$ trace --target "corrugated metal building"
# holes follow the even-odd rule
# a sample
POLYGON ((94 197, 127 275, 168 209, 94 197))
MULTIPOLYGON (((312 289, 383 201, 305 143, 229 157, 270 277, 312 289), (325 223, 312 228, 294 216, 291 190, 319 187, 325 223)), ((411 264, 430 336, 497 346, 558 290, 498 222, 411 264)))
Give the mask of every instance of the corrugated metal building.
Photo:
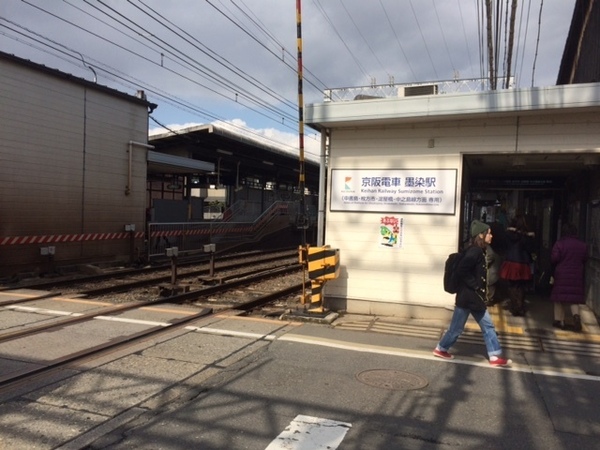
POLYGON ((52 269, 51 260, 62 265, 102 259, 132 258, 131 249, 143 245, 143 233, 145 221, 148 123, 149 109, 156 107, 142 98, 126 94, 5 53, 0 54, 0 275, 8 275, 25 268, 42 272, 52 269), (131 224, 136 231, 125 231, 131 224))

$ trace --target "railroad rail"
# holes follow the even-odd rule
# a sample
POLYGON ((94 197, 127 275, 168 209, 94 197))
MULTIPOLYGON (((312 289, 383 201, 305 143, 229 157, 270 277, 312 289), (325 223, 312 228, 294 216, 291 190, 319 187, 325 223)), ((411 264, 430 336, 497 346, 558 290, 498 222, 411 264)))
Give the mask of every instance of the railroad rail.
MULTIPOLYGON (((10 389, 19 384, 29 382, 43 375, 48 375, 70 365, 87 361, 101 356, 109 352, 123 349, 130 345, 156 336, 162 333, 167 333, 181 328, 196 320, 206 317, 214 313, 212 308, 203 307, 196 313, 187 317, 172 320, 168 326, 160 325, 89 348, 75 353, 69 354, 45 364, 39 364, 34 368, 21 371, 0 378, 0 392, 10 389)), ((268 278, 273 277, 300 270, 300 264, 294 264, 260 273, 242 274, 236 279, 223 284, 216 285, 166 298, 160 298, 144 302, 138 302, 116 306, 105 310, 70 318, 59 322, 10 333, 0 336, 0 342, 21 338, 35 334, 52 330, 64 329, 66 326, 85 321, 92 320, 96 317, 124 311, 163 303, 190 302, 197 300, 207 295, 226 291, 240 286, 254 284, 268 278)), ((229 310, 249 311, 270 303, 276 300, 302 291, 304 284, 300 283, 271 292, 250 300, 239 302, 218 312, 229 310)))
MULTIPOLYGON (((8 285, 0 286, 0 291, 6 291, 18 289, 27 289, 46 290, 61 287, 72 286, 77 284, 94 283, 113 279, 146 275, 168 270, 172 266, 169 264, 162 264, 149 267, 112 270, 105 271, 107 272, 90 275, 80 275, 66 276, 62 278, 51 278, 40 282, 24 283, 15 283, 8 285)), ((260 255, 269 255, 286 254, 297 257, 297 249, 285 248, 267 251, 255 251, 233 254, 224 254, 219 256, 216 260, 220 263, 233 260, 237 261, 244 258, 256 258, 260 259, 260 255)), ((203 254, 193 258, 179 259, 178 263, 178 267, 188 267, 201 264, 208 264, 211 256, 207 254, 203 254)))

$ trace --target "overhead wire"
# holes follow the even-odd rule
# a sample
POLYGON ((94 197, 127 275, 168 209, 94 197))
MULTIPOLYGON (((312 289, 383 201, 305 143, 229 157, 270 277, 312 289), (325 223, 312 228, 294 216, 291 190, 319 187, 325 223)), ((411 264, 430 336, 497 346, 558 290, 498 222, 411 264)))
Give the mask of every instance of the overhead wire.
POLYGON ((514 37, 514 32, 516 16, 517 4, 517 0, 512 0, 511 7, 509 30, 509 34, 508 43, 509 41, 507 56, 507 65, 505 85, 505 89, 508 89, 510 87, 510 83, 512 66, 513 55, 514 37))
POLYGON ((413 5, 412 0, 409 0, 409 3, 418 28, 425 47, 426 51, 427 54, 435 75, 436 79, 440 79, 438 74, 426 41, 424 34, 413 5))
POLYGON ((140 11, 182 39, 207 56, 212 60, 216 62, 236 75, 248 81, 253 85, 269 95, 273 98, 291 107, 295 107, 295 105, 284 97, 279 95, 269 87, 256 78, 242 71, 243 70, 203 44, 196 38, 148 5, 141 0, 137 1, 161 19, 161 21, 151 15, 145 10, 134 4, 131 0, 126 0, 140 11), (185 37, 164 24, 166 22, 173 27, 185 35, 185 37))
POLYGON ((313 0, 313 3, 317 9, 323 16, 334 32, 340 40, 346 49, 357 66, 366 78, 371 79, 371 77, 368 73, 364 67, 360 62, 354 53, 348 46, 346 42, 342 37, 331 19, 327 13, 324 9, 319 0, 313 0))
MULTIPOLYGON (((160 89, 133 77, 127 75, 122 72, 96 60, 85 54, 87 64, 112 77, 112 80, 129 88, 136 88, 143 87, 149 92, 151 92, 164 99, 174 103, 178 103, 183 106, 187 106, 183 100, 179 100, 175 97, 162 94, 160 89), (137 82, 132 84, 131 80, 137 82)), ((79 60, 78 56, 75 56, 71 53, 82 54, 77 51, 47 37, 12 22, 5 18, 0 16, 1 20, 7 21, 35 36, 29 35, 8 26, 2 25, 12 31, 25 37, 30 40, 43 45, 63 55, 70 57, 78 62, 79 60)), ((201 110, 195 110, 202 113, 206 118, 224 120, 224 119, 201 110)), ((61 59, 77 66, 80 65, 59 55, 55 55, 61 59)), ((47 50, 43 50, 50 54, 47 50)))
POLYGON ((394 27, 391 20, 388 12, 385 6, 381 0, 378 1, 383 11, 391 30, 400 49, 406 62, 410 72, 412 76, 412 81, 417 81, 417 77, 410 62, 410 59, 408 58, 394 27))
POLYGON ((477 9, 477 20, 478 42, 478 53, 479 57, 478 59, 480 75, 481 80, 485 78, 485 72, 486 64, 484 47, 484 34, 483 30, 484 16, 484 10, 482 6, 481 8, 479 0, 473 0, 477 9))
MULTIPOLYGON (((158 63, 137 53, 126 47, 122 46, 117 43, 89 30, 55 15, 35 5, 31 5, 47 13, 52 15, 58 19, 66 22, 94 36, 120 48, 155 65, 158 63)), ((117 28, 97 17, 92 15, 88 12, 76 7, 77 9, 98 21, 140 44, 149 49, 156 52, 156 49, 133 37, 125 33, 121 30, 117 28)), ((206 85, 197 82, 188 78, 189 81, 191 81, 217 95, 221 96, 227 100, 231 100, 231 97, 229 97, 215 89, 211 88, 206 85)), ((183 75, 166 67, 161 64, 160 67, 167 70, 171 71, 175 74, 182 76, 183 75)), ((171 59, 172 62, 183 67, 185 66, 176 59, 171 59)), ((205 73, 201 73, 201 76, 212 81, 205 73)), ((271 111, 275 113, 279 116, 281 111, 275 110, 271 111)), ((67 1, 63 0, 69 5, 74 6, 67 1)), ((259 106, 263 106, 263 104, 255 102, 259 106)), ((22 1, 29 4, 26 0, 22 1)))
MULTIPOLYGON (((112 28, 138 44, 161 56, 161 68, 169 70, 213 94, 223 97, 267 118, 290 128, 285 122, 295 123, 298 118, 291 112, 296 106, 294 102, 276 92, 268 85, 245 71, 238 65, 208 47, 157 9, 151 8, 146 0, 126 0, 128 4, 167 30, 169 37, 161 38, 120 9, 122 4, 99 0, 95 3, 102 5, 104 10, 92 4, 90 0, 83 1, 108 17, 116 26, 94 15, 67 0, 62 0, 68 5, 112 28), (173 38, 177 38, 198 51, 227 71, 228 76, 202 63, 183 46, 173 43, 173 38), (165 59, 181 69, 165 68, 162 63, 165 59), (191 81, 197 75, 209 82, 191 81), (180 73, 183 68, 188 74, 180 73), (126 34, 124 30, 136 35, 126 34)), ((513 65, 512 45, 515 39, 514 28, 516 18, 509 6, 509 1, 497 0, 490 12, 492 19, 491 33, 492 39, 492 51, 488 53, 489 75, 492 83, 497 84, 498 75, 504 75, 507 84, 513 72, 521 79, 527 44, 531 0, 520 6, 517 42, 513 65), (525 8, 528 15, 524 21, 525 8)), ((223 5, 227 0, 205 0, 209 5, 292 71, 297 69, 288 62, 295 60, 293 56, 243 0, 229 0, 233 9, 220 7, 216 3, 223 5), (273 50, 275 45, 282 53, 273 50)), ((363 74, 373 80, 355 52, 351 50, 331 16, 320 0, 313 0, 315 7, 341 41, 363 74)), ((389 68, 385 66, 361 30, 352 10, 340 0, 340 5, 373 57, 391 79, 389 68)), ((483 79, 485 62, 483 23, 483 2, 474 0, 477 11, 477 26, 480 72, 483 79)), ((414 79, 417 77, 383 1, 379 0, 379 4, 414 79)), ((453 71, 457 74, 457 69, 436 3, 432 0, 433 8, 444 44, 445 51, 453 71)), ((437 69, 413 2, 409 0, 409 4, 435 76, 439 80, 437 69)), ((532 87, 535 82, 535 74, 541 36, 543 0, 540 0, 537 37, 532 69, 532 87)), ((83 27, 78 27, 98 39, 103 39, 123 51, 132 52, 133 46, 128 47, 83 27)), ((469 66, 473 67, 460 0, 456 0, 469 60, 469 66)), ((314 76, 310 76, 315 82, 308 84, 320 91, 326 84, 314 76)), ((135 57, 156 64, 153 58, 133 51, 135 57)), ((26 0, 21 1, 43 11, 44 9, 26 0)), ((73 26, 78 26, 72 22, 65 21, 73 26)), ((513 0, 513 11, 517 3, 513 0)))
POLYGON ((469 67, 471 71, 471 76, 473 76, 473 65, 471 55, 471 51, 469 46, 469 42, 467 38, 467 36, 464 18, 460 0, 456 0, 460 16, 463 33, 464 38, 467 50, 467 53, 469 61, 469 67))
POLYGON ((494 89, 498 88, 497 87, 498 77, 500 62, 500 41, 502 33, 502 14, 501 10, 502 4, 502 0, 492 0, 496 2, 496 11, 494 16, 493 14, 493 30, 494 40, 493 44, 494 58, 494 71, 493 75, 494 79, 494 89))
POLYGON ((456 66, 455 65, 452 59, 450 50, 449 50, 447 41, 441 21, 438 12, 435 0, 432 0, 433 7, 436 17, 441 33, 447 55, 449 60, 455 77, 457 76, 456 66))
MULTIPOLYGON (((264 48, 267 52, 274 56, 281 61, 281 58, 271 49, 267 45, 262 42, 255 36, 234 20, 220 9, 213 4, 210 0, 204 0, 219 13, 233 24, 239 29, 247 35, 260 46, 264 48)), ((297 68, 290 64, 284 61, 281 62, 290 69, 295 72, 297 68)), ((307 83, 311 85, 317 89, 319 89, 314 83, 307 79, 307 83)))
POLYGON ((540 0, 540 6, 538 20, 538 28, 536 41, 535 52, 532 66, 532 70, 531 87, 534 87, 535 79, 535 72, 537 60, 539 46, 541 30, 542 14, 544 2, 543 0, 540 0))
MULTIPOLYGON (((108 5, 102 0, 95 0, 104 6, 108 9, 140 29, 144 32, 143 36, 150 41, 161 47, 164 50, 168 52, 176 58, 185 61, 195 67, 207 76, 212 81, 224 87, 233 91, 232 94, 236 94, 237 100, 237 94, 242 93, 249 100, 261 105, 267 109, 273 110, 274 107, 264 102, 261 98, 257 97, 249 91, 234 83, 220 74, 209 68, 205 65, 197 62, 192 58, 180 50, 163 39, 156 36, 148 30, 125 16, 114 8, 108 5), (150 36, 159 41, 162 45, 158 44, 151 39, 150 36), (236 87, 232 90, 232 85, 236 87)), ((281 114, 286 115, 291 121, 295 120, 295 117, 291 114, 281 111, 281 114)), ((263 89, 259 89, 271 96, 271 93, 263 89)), ((83 1, 89 4, 88 0, 83 1)), ((111 18, 116 19, 109 15, 111 18)))
MULTIPOLYGON (((221 121, 239 129, 244 132, 254 134, 258 137, 272 142, 277 145, 293 148, 288 144, 265 137, 261 134, 229 122, 224 118, 199 108, 173 96, 172 94, 166 93, 144 81, 136 79, 90 57, 86 56, 87 61, 83 61, 86 66, 92 66, 103 72, 103 76, 127 87, 137 89, 142 87, 147 91, 168 103, 195 113, 205 118, 221 121), (136 83, 131 83, 132 79, 136 83)), ((47 37, 19 25, 15 23, 15 26, 26 30, 29 35, 4 25, 3 26, 33 41, 50 48, 56 52, 76 60, 80 58, 83 60, 83 55, 79 52, 47 37), (77 57, 56 47, 58 46, 66 49, 70 52, 77 54, 77 57), (38 38, 32 36, 32 34, 38 36, 38 38)), ((72 60, 67 59, 63 56, 52 53, 42 48, 25 43, 37 49, 53 55, 70 63, 80 67, 80 64, 74 64, 72 60)), ((260 114, 262 111, 254 111, 260 114)), ((314 138, 312 135, 307 137, 314 138)), ((13 39, 14 37, 8 36, 13 39)))
MULTIPOLYGON (((25 0, 21 0, 25 3, 33 7, 85 32, 90 34, 99 39, 117 47, 124 51, 129 53, 151 64, 158 66, 163 70, 165 70, 211 92, 228 100, 232 99, 221 92, 170 68, 134 51, 92 31, 56 15, 44 9, 25 0)), ((271 110, 272 113, 276 113, 278 117, 268 116, 265 112, 255 109, 253 106, 245 105, 250 110, 271 120, 279 120, 280 114, 277 110, 271 110)), ((265 110, 270 110, 262 103, 254 101, 255 105, 265 108, 265 110)), ((184 67, 178 60, 172 60, 174 63, 184 67)), ((295 120, 294 116, 289 115, 291 121, 295 120)), ((145 47, 154 50, 151 46, 145 45, 145 47)), ((34 31, 26 29, 28 32, 35 33, 34 31)), ((122 33, 126 36, 131 37, 124 33, 122 33)), ((250 99, 251 103, 253 99, 250 99)))
MULTIPOLYGON (((297 56, 287 50, 283 44, 275 37, 244 2, 243 0, 238 0, 249 12, 244 11, 239 5, 232 0, 230 0, 233 5, 240 10, 241 13, 245 16, 266 36, 281 49, 285 54, 289 56, 294 63, 297 63, 297 56)), ((303 64, 303 72, 311 76, 303 79, 320 91, 329 87, 322 81, 309 69, 303 64), (321 89, 309 80, 312 78, 315 82, 321 85, 321 89)))
MULTIPOLYGON (((389 79, 393 78, 384 66, 373 49, 372 48, 367 40, 360 30, 360 29, 356 23, 350 12, 344 4, 342 0, 339 0, 340 4, 344 10, 360 36, 365 43, 371 54, 375 59, 378 63, 383 71, 387 74, 389 79)), ((374 79, 371 84, 376 84, 374 79)))
POLYGON ((519 72, 520 76, 523 72, 524 66, 525 53, 525 49, 527 48, 527 39, 529 27, 531 10, 532 2, 532 0, 529 0, 527 16, 526 21, 526 29, 524 38, 522 46, 523 49, 521 59, 521 67, 519 72))

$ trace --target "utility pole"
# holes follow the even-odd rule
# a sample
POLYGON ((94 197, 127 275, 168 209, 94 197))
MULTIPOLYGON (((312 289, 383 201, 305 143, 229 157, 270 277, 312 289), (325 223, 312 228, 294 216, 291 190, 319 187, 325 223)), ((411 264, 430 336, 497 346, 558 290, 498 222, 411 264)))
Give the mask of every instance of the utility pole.
POLYGON ((306 246, 306 229, 308 225, 308 219, 306 214, 305 195, 305 172, 304 149, 304 113, 303 90, 303 74, 302 51, 302 38, 301 15, 301 0, 296 0, 297 45, 297 60, 298 92, 299 133, 299 159, 300 163, 299 172, 300 207, 300 211, 298 224, 302 230, 302 247, 306 246))
POLYGON ((510 87, 510 81, 512 65, 512 60, 514 37, 515 20, 517 5, 517 0, 512 0, 510 20, 510 25, 508 42, 507 63, 507 71, 506 75, 504 88, 507 89, 510 87))
POLYGON ((486 0, 487 31, 488 60, 490 85, 491 90, 496 90, 496 76, 494 66, 494 52, 493 48, 492 25, 492 0, 486 0))

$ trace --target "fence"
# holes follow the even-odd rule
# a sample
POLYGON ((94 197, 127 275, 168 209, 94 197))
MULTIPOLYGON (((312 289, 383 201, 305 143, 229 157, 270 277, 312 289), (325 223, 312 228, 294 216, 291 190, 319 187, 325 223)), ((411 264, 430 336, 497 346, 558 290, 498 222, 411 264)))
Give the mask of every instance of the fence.
POLYGON ((290 225, 290 220, 281 220, 282 216, 289 216, 290 202, 275 202, 260 216, 253 222, 233 222, 217 221, 170 223, 149 223, 148 228, 148 256, 149 260, 165 256, 167 248, 178 247, 179 253, 202 251, 204 245, 222 242, 244 242, 251 241, 267 232, 272 232, 284 226, 290 225))

